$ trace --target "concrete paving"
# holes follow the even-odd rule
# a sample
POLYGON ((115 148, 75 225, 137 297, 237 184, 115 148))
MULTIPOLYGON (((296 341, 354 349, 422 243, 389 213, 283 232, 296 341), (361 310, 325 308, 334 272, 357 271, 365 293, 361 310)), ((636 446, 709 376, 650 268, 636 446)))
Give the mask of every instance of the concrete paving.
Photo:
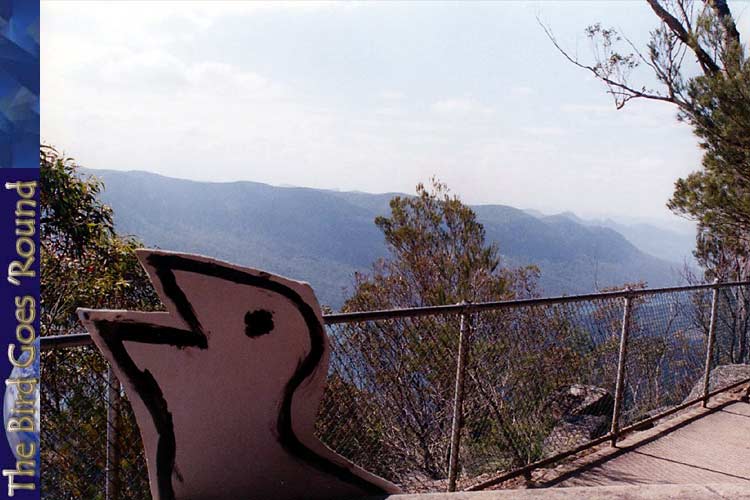
POLYGON ((750 488, 750 416, 750 404, 743 402, 735 402, 722 407, 644 444, 624 448, 622 452, 598 463, 594 463, 557 483, 557 487, 655 484, 703 484, 714 483, 733 484, 750 488))
POLYGON ((507 500, 511 499, 528 500, 577 500, 586 499, 609 500, 624 500, 628 499, 651 500, 750 500, 750 488, 732 484, 693 484, 689 485, 649 485, 627 486, 579 487, 544 489, 502 490, 493 491, 399 495, 388 496, 387 500, 507 500))
POLYGON ((554 500, 597 499, 609 500, 632 499, 654 500, 673 499, 711 500, 720 499, 750 499, 750 403, 739 399, 745 388, 717 397, 706 410, 697 405, 675 417, 660 423, 651 429, 630 434, 613 449, 606 443, 588 455, 564 463, 552 469, 541 470, 534 474, 533 489, 500 489, 493 491, 399 495, 389 496, 388 500, 461 500, 550 499, 554 500))

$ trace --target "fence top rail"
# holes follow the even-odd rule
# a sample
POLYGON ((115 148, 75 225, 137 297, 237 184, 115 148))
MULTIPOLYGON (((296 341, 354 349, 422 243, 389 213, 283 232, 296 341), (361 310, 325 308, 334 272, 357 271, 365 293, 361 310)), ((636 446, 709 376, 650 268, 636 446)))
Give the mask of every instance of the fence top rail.
MULTIPOLYGON (((746 286, 750 286, 750 281, 714 283, 694 285, 644 289, 630 289, 608 292, 603 292, 575 295, 500 301, 454 304, 408 308, 327 314, 322 316, 326 325, 340 324, 436 315, 449 315, 466 314, 520 307, 557 304, 626 297, 635 297, 685 291, 692 291, 708 289, 719 289, 746 286)), ((41 337, 41 350, 47 350, 61 348, 85 346, 93 343, 89 334, 85 333, 41 337)))
POLYGON ((468 303, 383 310, 337 313, 324 316, 325 324, 332 324, 361 322, 433 315, 467 314, 477 312, 505 309, 509 308, 579 302, 593 300, 620 298, 628 296, 635 297, 685 291, 691 291, 707 289, 718 289, 745 286, 750 286, 750 281, 741 281, 737 282, 713 283, 696 285, 640 289, 627 289, 615 291, 574 295, 486 302, 468 303))

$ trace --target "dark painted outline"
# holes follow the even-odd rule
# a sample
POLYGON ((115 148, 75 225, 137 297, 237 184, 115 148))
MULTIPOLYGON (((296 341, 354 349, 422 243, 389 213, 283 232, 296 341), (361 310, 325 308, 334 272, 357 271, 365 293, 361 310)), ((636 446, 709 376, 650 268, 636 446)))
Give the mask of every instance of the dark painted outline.
POLYGON ((150 413, 159 436, 157 442, 157 486, 161 500, 175 500, 174 491, 171 479, 175 467, 176 447, 172 416, 159 385, 148 370, 140 371, 124 347, 123 341, 173 345, 179 348, 188 347, 207 348, 208 340, 189 301, 177 283, 174 271, 183 271, 214 277, 239 284, 258 287, 277 293, 292 302, 304 319, 309 331, 311 347, 309 354, 300 362, 292 376, 285 386, 277 420, 277 440, 290 455, 320 471, 334 476, 361 489, 367 494, 383 494, 387 491, 355 474, 349 469, 325 459, 303 444, 295 434, 291 415, 294 392, 314 371, 324 355, 325 331, 314 310, 294 290, 263 275, 257 276, 222 264, 191 259, 183 255, 151 253, 146 256, 146 262, 154 268, 166 295, 173 303, 182 319, 189 325, 190 331, 136 322, 99 320, 94 322, 116 362, 130 381, 150 413))

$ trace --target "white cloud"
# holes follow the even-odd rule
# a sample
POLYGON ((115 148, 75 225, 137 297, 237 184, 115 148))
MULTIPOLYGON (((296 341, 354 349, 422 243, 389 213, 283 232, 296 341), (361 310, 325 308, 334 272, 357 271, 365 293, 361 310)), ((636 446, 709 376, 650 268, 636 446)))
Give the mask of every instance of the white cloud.
POLYGON ((385 90, 380 93, 379 96, 382 99, 388 101, 400 101, 405 100, 406 96, 404 92, 393 90, 385 90))
POLYGON ((684 129, 688 125, 678 122, 676 118, 677 108, 672 104, 642 99, 633 99, 623 108, 618 110, 613 104, 598 104, 568 103, 560 106, 560 110, 564 113, 570 115, 577 121, 597 121, 603 125, 635 127, 657 129, 671 128, 684 129))
MULTIPOLYGON (((44 137, 90 167, 151 170, 167 175, 205 180, 249 179, 263 182, 372 191, 411 191, 416 183, 436 174, 469 202, 504 202, 519 206, 549 205, 550 211, 607 205, 617 209, 618 192, 639 193, 658 185, 670 190, 678 170, 697 163, 680 149, 695 140, 687 133, 681 140, 664 125, 674 124, 673 110, 649 103, 618 112, 602 92, 595 95, 578 87, 585 76, 576 72, 572 81, 554 78, 513 80, 506 74, 471 79, 453 67, 466 62, 442 53, 432 67, 429 56, 420 61, 419 70, 403 54, 434 56, 435 44, 425 41, 423 54, 408 44, 431 35, 404 17, 381 29, 367 16, 336 17, 335 9, 361 9, 367 4, 242 2, 215 3, 175 2, 140 3, 46 2, 42 3, 42 129, 44 137), (247 43, 234 53, 228 53, 247 35, 246 24, 226 21, 266 14, 278 10, 255 24, 269 30, 259 44, 247 43), (310 33, 283 31, 311 10, 326 10, 310 33), (304 56, 320 57, 321 65, 305 65, 304 56), (400 45, 391 52, 379 48, 394 40, 400 45), (399 22, 409 26, 398 33, 399 22)), ((629 200, 624 209, 658 210, 629 200)), ((528 71, 548 64, 532 57, 528 71)), ((503 30, 493 29, 480 35, 488 40, 503 30)), ((383 3, 378 9, 397 9, 406 8, 383 3)), ((555 54, 551 64, 567 64, 555 54)), ((486 65, 486 60, 478 59, 470 64, 486 65)), ((653 198, 662 205, 666 195, 653 198)), ((537 27, 532 15, 530 29, 537 27)))
POLYGON ((515 86, 510 89, 510 95, 516 97, 527 97, 536 94, 536 90, 530 87, 526 86, 515 86))
POLYGON ((273 82, 257 73, 246 71, 225 63, 207 61, 191 65, 186 72, 188 82, 192 85, 212 94, 216 94, 225 91, 233 92, 232 98, 242 97, 246 98, 257 97, 270 100, 283 97, 284 91, 281 85, 273 82))
POLYGON ((373 114, 384 117, 394 117, 392 118, 402 117, 405 113, 403 109, 396 107, 382 107, 375 110, 373 114))
POLYGON ((606 115, 615 113, 617 111, 614 104, 610 105, 583 103, 567 103, 560 106, 561 112, 579 115, 588 115, 592 114, 597 115, 606 115))
POLYGON ((453 114, 492 114, 494 111, 492 107, 484 105, 477 101, 471 98, 451 98, 440 100, 432 104, 432 110, 438 113, 453 114))
POLYGON ((553 137, 559 137, 567 135, 568 130, 561 127, 549 126, 536 126, 534 127, 522 127, 521 131, 528 134, 536 136, 553 137))
MULTIPOLYGON (((100 83, 107 85, 114 85, 127 87, 132 90, 135 85, 147 90, 172 90, 187 83, 187 65, 176 57, 162 50, 155 50, 135 51, 128 49, 117 49, 102 57, 97 61, 100 83)), ((85 78, 91 78, 95 75, 89 74, 85 78)))

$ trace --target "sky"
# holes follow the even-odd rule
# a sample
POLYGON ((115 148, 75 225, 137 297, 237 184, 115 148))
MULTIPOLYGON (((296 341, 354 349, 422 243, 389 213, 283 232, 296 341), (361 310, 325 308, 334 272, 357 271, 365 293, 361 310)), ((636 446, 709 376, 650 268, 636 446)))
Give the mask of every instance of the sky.
MULTIPOLYGON (((436 176, 464 201, 473 204, 498 203, 550 213, 572 211, 583 217, 617 216, 673 223, 679 222, 665 207, 676 179, 700 168, 701 153, 688 125, 677 123, 675 107, 654 101, 632 101, 618 112, 600 81, 566 61, 548 40, 536 18, 549 25, 564 48, 590 62, 591 48, 583 29, 596 22, 617 28, 642 47, 657 21, 645 1, 425 3, 195 2, 78 2, 42 1, 41 30, 41 138, 89 168, 152 171, 167 176, 206 181, 248 180, 272 184, 371 192, 414 192, 415 185, 436 176)), ((729 2, 745 40, 750 39, 750 2, 729 2)), ((648 73, 633 76, 648 83, 648 73)))

